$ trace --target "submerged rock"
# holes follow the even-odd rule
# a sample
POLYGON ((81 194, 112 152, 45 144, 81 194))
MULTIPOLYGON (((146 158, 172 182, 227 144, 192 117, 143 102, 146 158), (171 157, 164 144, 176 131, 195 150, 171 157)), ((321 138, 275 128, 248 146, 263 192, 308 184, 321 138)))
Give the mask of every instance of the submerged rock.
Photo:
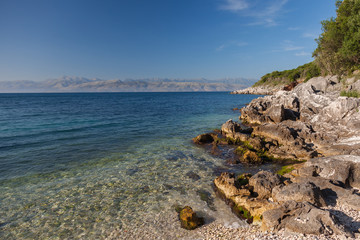
POLYGON ((195 181, 199 180, 201 177, 196 173, 192 171, 190 171, 185 175, 195 181))
POLYGON ((198 136, 193 139, 193 142, 197 144, 204 144, 211 143, 214 141, 214 137, 213 134, 207 133, 206 134, 202 134, 198 136))
POLYGON ((200 217, 197 217, 196 214, 191 207, 187 206, 184 207, 184 208, 180 210, 179 214, 179 218, 181 223, 181 227, 188 230, 192 230, 204 224, 204 219, 200 217))
POLYGON ((206 202, 207 206, 213 211, 217 211, 216 210, 214 203, 214 200, 212 196, 211 197, 211 193, 205 190, 198 190, 197 193, 201 200, 205 202, 206 202))
POLYGON ((255 151, 251 150, 244 146, 240 146, 235 149, 235 153, 238 155, 238 162, 245 163, 256 164, 260 164, 264 161, 258 155, 255 151))
POLYGON ((247 150, 243 155, 241 159, 242 162, 254 164, 261 164, 263 161, 262 160, 255 152, 247 150))

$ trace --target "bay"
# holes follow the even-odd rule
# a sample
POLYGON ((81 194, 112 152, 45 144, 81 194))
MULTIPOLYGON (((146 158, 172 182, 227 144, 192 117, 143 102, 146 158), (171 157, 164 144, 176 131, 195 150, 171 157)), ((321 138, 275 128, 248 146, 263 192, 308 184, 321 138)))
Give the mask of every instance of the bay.
MULTIPOLYGON (((249 95, 231 95, 225 92, 214 92, 210 93, 86 93, 0 94, 0 238, 9 239, 22 239, 75 238, 94 239, 103 238, 122 231, 137 231, 146 219, 150 219, 155 216, 160 219, 165 219, 171 215, 175 204, 190 204, 205 213, 211 218, 233 218, 215 212, 223 207, 213 193, 211 185, 219 170, 232 169, 223 160, 210 155, 206 150, 193 144, 190 140, 199 134, 218 128, 228 119, 237 120, 240 113, 231 109, 240 108, 257 96, 249 95), (209 201, 205 201, 199 196, 199 192, 209 193, 209 201)), ((162 225, 158 236, 170 237, 177 231, 181 231, 175 223, 162 225)), ((237 166, 240 171, 257 171, 259 166, 237 166)), ((154 220, 150 229, 159 229, 160 220, 154 220)))

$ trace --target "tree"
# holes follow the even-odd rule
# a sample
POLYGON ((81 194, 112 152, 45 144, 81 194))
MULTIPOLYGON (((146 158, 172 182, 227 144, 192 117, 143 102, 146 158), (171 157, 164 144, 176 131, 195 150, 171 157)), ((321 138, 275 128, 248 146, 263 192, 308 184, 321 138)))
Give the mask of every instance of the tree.
POLYGON ((337 74, 341 75, 360 66, 360 0, 347 0, 339 1, 336 1, 337 17, 322 21, 322 28, 323 32, 317 40, 318 46, 312 55, 315 57, 315 61, 320 68, 323 74, 337 74))

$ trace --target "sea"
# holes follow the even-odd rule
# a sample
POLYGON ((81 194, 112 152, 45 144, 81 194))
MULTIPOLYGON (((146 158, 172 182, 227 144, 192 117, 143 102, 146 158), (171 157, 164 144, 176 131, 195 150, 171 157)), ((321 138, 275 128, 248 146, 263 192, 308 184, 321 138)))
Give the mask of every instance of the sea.
POLYGON ((227 207, 214 194, 212 183, 215 177, 223 171, 254 172, 264 168, 274 168, 269 166, 230 165, 222 158, 211 155, 207 149, 192 143, 192 139, 200 134, 218 129, 229 119, 238 120, 240 112, 232 109, 243 107, 258 95, 232 95, 227 92, 200 92, 194 93, 62 93, 0 94, 0 239, 101 239, 122 238, 121 232, 131 237, 133 232, 146 228, 161 239, 173 239, 181 233, 180 225, 176 219, 175 206, 190 205, 210 222, 222 217, 225 224, 234 224, 234 219, 231 212, 226 212, 227 207))

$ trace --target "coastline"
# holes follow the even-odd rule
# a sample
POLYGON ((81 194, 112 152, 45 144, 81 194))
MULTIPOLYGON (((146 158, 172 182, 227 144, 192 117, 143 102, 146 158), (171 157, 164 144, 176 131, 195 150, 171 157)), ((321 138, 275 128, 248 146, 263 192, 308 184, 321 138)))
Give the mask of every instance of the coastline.
POLYGON ((264 86, 250 87, 243 89, 230 92, 230 94, 243 94, 260 95, 272 95, 279 91, 283 89, 284 86, 283 85, 279 85, 277 86, 264 86))
MULTIPOLYGON (((205 94, 209 97, 205 101, 203 95, 197 100, 205 102, 188 116, 204 111, 197 118, 195 122, 191 121, 188 127, 193 127, 180 139, 174 136, 175 141, 172 146, 166 145, 170 137, 164 134, 163 148, 161 142, 154 142, 145 148, 139 148, 138 140, 135 148, 135 152, 118 162, 119 156, 115 155, 102 160, 96 167, 100 167, 101 171, 95 170, 91 167, 84 173, 80 167, 70 174, 66 172, 58 181, 50 181, 40 185, 33 185, 32 189, 38 188, 36 192, 29 189, 24 202, 17 204, 23 215, 34 213, 33 218, 28 222, 22 222, 22 215, 16 223, 18 228, 9 219, 13 213, 11 195, 16 194, 15 190, 5 195, 3 207, 8 209, 0 220, 4 236, 13 236, 25 238, 24 232, 16 229, 26 229, 27 233, 46 237, 52 234, 73 234, 80 237, 93 236, 95 229, 102 232, 102 236, 106 236, 113 230, 112 236, 120 238, 130 238, 146 236, 150 239, 173 237, 183 239, 219 239, 240 238, 239 236, 251 237, 261 239, 287 237, 287 233, 279 233, 261 232, 259 227, 245 225, 244 221, 236 219, 229 208, 221 199, 214 198, 217 211, 209 213, 208 203, 200 198, 197 190, 205 190, 213 195, 211 183, 215 176, 212 167, 216 167, 216 175, 221 171, 232 170, 227 168, 223 168, 218 158, 214 158, 201 148, 188 149, 193 145, 188 140, 194 132, 203 131, 210 128, 196 126, 197 123, 204 123, 208 117, 225 109, 222 117, 213 118, 211 127, 217 127, 219 122, 227 121, 229 111, 234 105, 234 99, 243 99, 243 96, 231 96, 225 93, 228 104, 217 106, 216 111, 207 109, 210 100, 214 101, 215 94, 205 94), (173 208, 168 206, 174 203, 187 204, 194 206, 194 211, 200 211, 207 220, 206 225, 192 231, 181 230, 177 215, 173 208), (187 150, 178 151, 177 146, 184 144, 181 139, 188 141, 185 146, 187 150), (128 220, 135 215, 142 221, 136 222, 128 220), (142 211, 136 210, 138 202, 142 203, 142 211), (234 216, 234 218, 225 220, 229 216, 221 216, 222 213, 234 216), (137 167, 130 163, 132 159, 137 159, 137 167), (196 175, 189 172, 194 172, 200 176, 200 180, 196 180, 196 175), (164 201, 166 206, 159 206, 159 201, 164 201), (87 197, 94 192, 98 193, 91 197, 87 197), (54 190, 54 186, 59 190, 58 194, 54 190), (48 218, 40 218, 44 213, 48 218), (222 218, 214 221, 214 216, 222 218), (144 205, 149 199, 152 203, 144 205), (149 181, 157 184, 150 186, 149 181), (151 180, 145 181, 141 179, 148 179, 149 175, 151 180), (113 199, 120 199, 116 203, 113 199), (146 161, 150 158, 155 161, 146 161), (44 192, 47 197, 42 197, 44 192), (71 219, 69 216, 77 216, 71 219), (43 226, 47 227, 45 232, 43 226)), ((174 121, 166 125, 173 131, 174 121)), ((174 103, 167 103, 170 109, 174 109, 174 103)), ((235 111, 231 113, 235 119, 238 115, 235 111)), ((177 129, 177 133, 182 135, 183 129, 177 129)), ((256 96, 244 96, 244 99, 250 99, 256 96)), ((219 102, 224 98, 221 96, 215 101, 219 102)), ((181 106, 185 103, 181 101, 177 106, 181 106)), ((56 176, 52 174, 52 179, 57 180, 56 176)), ((180 124, 185 122, 178 119, 180 124)), ((265 169, 262 164, 259 168, 265 169)), ((256 164, 252 169, 258 168, 256 164)), ((294 240, 299 235, 294 235, 294 240)), ((65 237, 72 235, 61 235, 65 237)), ((159 131, 165 129, 161 127, 159 131)), ((26 195, 16 195, 21 197, 26 195)))
MULTIPOLYGON (((227 139, 234 139, 229 144, 242 151, 242 161, 249 150, 259 156, 259 152, 264 150, 252 140, 258 136, 269 143, 275 144, 274 149, 266 148, 267 152, 276 158, 284 159, 290 157, 304 160, 315 159, 319 162, 314 165, 318 169, 327 169, 322 165, 322 161, 327 161, 325 156, 334 156, 332 161, 339 162, 347 169, 352 164, 357 165, 360 160, 360 143, 357 136, 358 127, 360 123, 360 116, 359 112, 360 100, 354 98, 340 97, 340 91, 344 86, 335 76, 311 78, 307 83, 301 83, 292 90, 286 92, 280 87, 273 89, 266 87, 256 87, 233 92, 230 94, 247 94, 272 95, 255 99, 245 107, 240 110, 241 114, 240 120, 253 129, 250 137, 243 127, 231 121, 225 122, 220 133, 227 139), (252 147, 246 147, 250 142, 252 147), (288 134, 286 129, 291 129, 288 134), (308 107, 311 111, 307 111, 308 107)), ((341 239, 350 237, 352 231, 352 237, 359 238, 360 220, 360 205, 341 199, 341 193, 337 192, 336 202, 329 205, 327 203, 319 208, 319 211, 329 214, 332 218, 337 219, 333 224, 341 226, 336 234, 330 231, 324 234, 316 234, 302 233, 300 229, 295 232, 281 226, 275 231, 262 230, 252 225, 248 226, 256 235, 246 236, 246 240, 259 238, 264 239, 341 239)), ((239 199, 238 193, 233 197, 231 191, 240 191, 231 178, 221 176, 215 179, 215 186, 226 196, 226 191, 230 191, 229 195, 224 197, 237 206, 251 206, 239 199)), ((349 184, 346 179, 354 175, 345 177, 339 184, 346 188, 337 188, 333 185, 326 185, 337 191, 346 191, 341 189, 349 188, 351 192, 347 192, 350 198, 360 199, 358 195, 359 190, 357 184, 349 184)), ((293 170, 284 175, 290 182, 285 182, 285 186, 294 182, 304 183, 299 180, 304 176, 305 165, 298 170, 293 170), (299 171, 304 173, 299 175, 299 171)), ((200 138, 193 140, 199 144, 212 144, 216 147, 222 141, 215 133, 210 133, 208 142, 199 142, 200 138)), ((338 177, 321 175, 319 179, 311 179, 323 189, 320 183, 324 179, 328 181, 339 181, 338 177)), ((347 79, 347 90, 358 90, 359 81, 355 79, 347 79)), ((248 231, 241 230, 240 237, 248 231)), ((269 198, 270 203, 275 200, 269 198)), ((275 205, 282 207, 275 201, 275 205)), ((221 230, 216 234, 223 234, 221 230)), ((236 237, 236 233, 232 237, 236 237)))

